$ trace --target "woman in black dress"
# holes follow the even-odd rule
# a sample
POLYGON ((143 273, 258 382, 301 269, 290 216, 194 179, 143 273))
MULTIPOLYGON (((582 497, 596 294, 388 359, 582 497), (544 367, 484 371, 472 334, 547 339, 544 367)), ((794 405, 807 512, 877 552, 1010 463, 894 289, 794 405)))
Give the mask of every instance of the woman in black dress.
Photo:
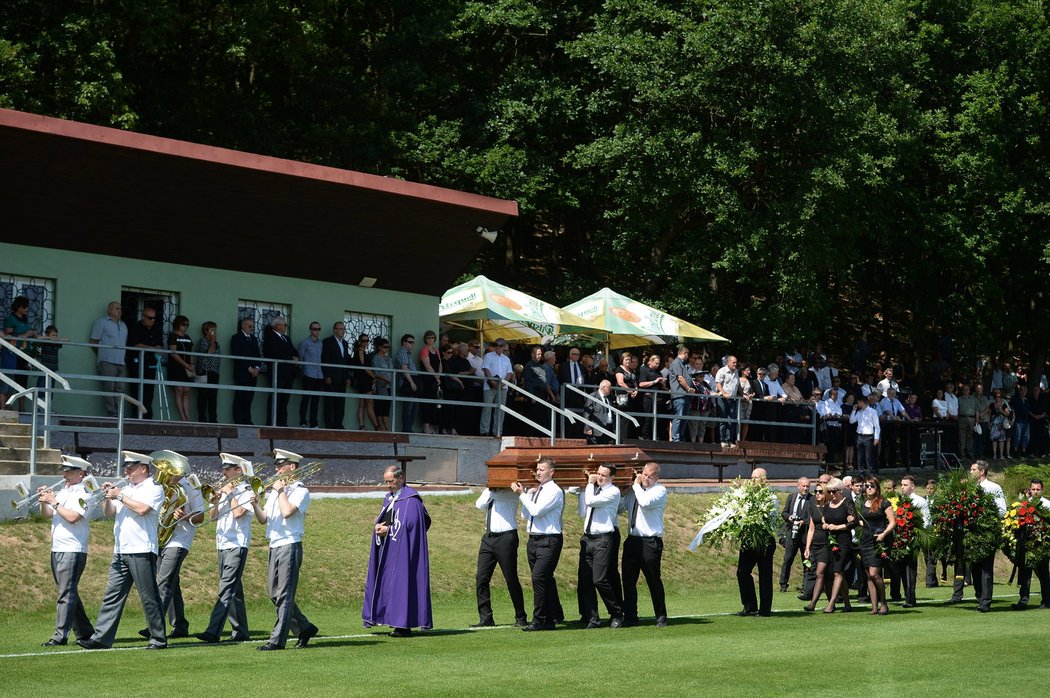
MULTIPOLYGON (((834 477, 822 487, 826 495, 823 504, 818 496, 818 502, 810 508, 810 522, 805 557, 817 564, 814 591, 811 601, 805 610, 813 611, 820 596, 827 583, 826 576, 831 575, 831 583, 825 613, 833 613, 844 584, 844 570, 851 556, 852 540, 852 531, 857 525, 851 498, 844 497, 842 480, 834 477)), ((847 598, 843 610, 849 612, 851 608, 847 598)), ((818 493, 821 488, 818 484, 818 493)))
MULTIPOLYGON (((661 373, 662 360, 658 353, 653 353, 647 359, 646 363, 638 371, 638 388, 654 391, 665 388, 665 379, 661 373)), ((656 415, 661 413, 660 405, 665 401, 661 393, 649 392, 644 392, 642 402, 642 409, 647 415, 642 423, 639 437, 643 439, 653 439, 654 400, 657 406, 656 415)))
POLYGON ((351 371, 351 378, 354 388, 361 396, 358 401, 357 417, 359 430, 364 432, 367 418, 373 429, 378 430, 378 423, 373 398, 375 385, 373 376, 367 369, 371 366, 370 339, 367 334, 361 333, 358 338, 349 362, 356 369, 351 371))
MULTIPOLYGON (((642 398, 638 390, 638 377, 635 371, 636 360, 632 353, 624 351, 621 357, 621 365, 617 367, 614 373, 616 392, 616 406, 623 411, 630 413, 642 411, 642 398)), ((633 423, 622 417, 620 427, 621 438, 637 438, 636 429, 633 423)))
POLYGON ((860 544, 862 563, 867 573, 867 583, 872 606, 871 614, 887 615, 888 611, 885 595, 885 587, 881 569, 884 557, 892 543, 892 533, 896 523, 896 515, 892 504, 881 496, 881 487, 877 478, 869 477, 864 482, 863 495, 864 499, 860 507, 861 540, 860 544))
POLYGON ((168 355, 167 372, 167 378, 174 386, 175 403, 182 421, 190 421, 189 405, 190 385, 195 379, 195 371, 193 365, 193 358, 187 354, 193 353, 193 341, 187 333, 189 322, 187 317, 180 315, 173 320, 173 332, 169 335, 167 344, 169 349, 172 353, 168 355))
MULTIPOLYGON (((420 363, 423 369, 423 374, 418 378, 419 384, 419 397, 432 400, 436 398, 439 381, 439 376, 434 375, 442 372, 442 359, 436 343, 437 337, 433 331, 427 331, 423 337, 424 345, 419 355, 420 363)), ((420 410, 424 433, 432 434, 440 432, 440 411, 436 403, 423 403, 420 410)))

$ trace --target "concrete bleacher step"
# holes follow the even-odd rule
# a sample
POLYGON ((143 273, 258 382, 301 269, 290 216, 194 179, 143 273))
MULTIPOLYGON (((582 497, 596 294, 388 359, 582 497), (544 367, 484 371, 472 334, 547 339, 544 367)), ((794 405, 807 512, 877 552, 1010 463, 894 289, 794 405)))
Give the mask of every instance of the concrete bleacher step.
POLYGON ((31 436, 31 425, 27 424, 22 424, 15 422, 4 422, 0 421, 0 442, 6 437, 31 436))
MULTIPOLYGON (((0 476, 7 475, 12 475, 16 476, 23 475, 28 476, 29 468, 29 461, 9 460, 0 459, 0 476)), ((59 475, 61 472, 61 462, 38 462, 36 470, 37 475, 59 475)))

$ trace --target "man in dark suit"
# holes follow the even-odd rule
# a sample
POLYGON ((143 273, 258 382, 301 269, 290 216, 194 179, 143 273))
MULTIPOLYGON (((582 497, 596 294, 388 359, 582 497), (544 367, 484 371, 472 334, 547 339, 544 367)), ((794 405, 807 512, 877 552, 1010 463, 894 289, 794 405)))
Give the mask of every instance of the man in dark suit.
POLYGON ((811 484, 807 477, 800 477, 797 482, 797 491, 789 496, 781 513, 781 517, 785 523, 782 543, 785 549, 780 575, 780 592, 787 592, 792 566, 799 549, 805 547, 807 528, 805 520, 810 499, 809 489, 811 484))
MULTIPOLYGON (((561 385, 570 386, 583 390, 587 382, 587 376, 583 365, 580 361, 580 350, 574 346, 569 352, 568 359, 559 366, 557 378, 561 385)), ((584 398, 573 390, 566 387, 564 407, 576 413, 580 412, 584 406, 584 398)), ((582 434, 582 423, 566 423, 564 436, 568 438, 579 438, 582 434)))
MULTIPOLYGON (((129 327, 127 338, 127 346, 136 349, 125 352, 125 358, 129 376, 133 378, 143 377, 141 400, 146 409, 143 419, 153 419, 152 403, 155 391, 155 382, 159 363, 156 351, 137 351, 137 349, 162 349, 164 340, 160 317, 156 309, 147 306, 143 311, 139 322, 129 327)), ((132 386, 132 395, 138 397, 137 386, 132 386)))
MULTIPOLYGON (((230 343, 231 353, 239 358, 234 360, 234 381, 237 386, 255 388, 261 364, 261 355, 258 340, 254 334, 254 320, 248 316, 239 321, 239 331, 232 336, 230 343)), ((252 425, 251 407, 255 392, 248 390, 235 390, 233 402, 233 419, 235 424, 252 425)))
POLYGON ((273 422, 273 394, 268 395, 267 406, 267 422, 279 427, 287 427, 287 407, 290 396, 286 391, 292 388, 297 368, 294 362, 298 362, 298 352, 287 335, 287 319, 278 315, 264 331, 262 351, 264 358, 278 360, 277 364, 270 364, 272 380, 278 390, 276 408, 276 417, 273 422))
POLYGON ((336 321, 333 326, 333 335, 323 340, 321 357, 324 388, 329 394, 324 397, 323 408, 325 429, 343 429, 346 390, 350 379, 349 363, 350 351, 345 338, 345 323, 336 321))
MULTIPOLYGON (((597 390, 593 394, 594 400, 589 400, 584 412, 584 418, 601 426, 610 431, 615 432, 615 416, 612 410, 612 386, 610 381, 602 380, 597 390)), ((613 438, 584 424, 584 434, 586 435, 588 444, 596 445, 613 443, 613 438)))

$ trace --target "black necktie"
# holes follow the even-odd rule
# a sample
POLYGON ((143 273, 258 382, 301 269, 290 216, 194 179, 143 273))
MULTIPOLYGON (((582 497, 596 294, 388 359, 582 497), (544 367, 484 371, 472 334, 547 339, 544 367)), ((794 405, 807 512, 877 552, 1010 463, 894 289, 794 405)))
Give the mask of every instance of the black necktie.
MULTIPOLYGON (((587 515, 585 526, 585 534, 590 534, 591 525, 594 511, 592 507, 588 506, 588 510, 587 515)), ((598 486, 599 485, 595 484, 595 495, 600 491, 598 486)))
POLYGON ((487 507, 486 518, 486 533, 491 533, 491 520, 492 510, 494 506, 494 500, 490 500, 487 507))
POLYGON ((629 522, 629 535, 630 531, 635 529, 636 521, 639 508, 639 504, 636 493, 634 499, 632 506, 629 522))

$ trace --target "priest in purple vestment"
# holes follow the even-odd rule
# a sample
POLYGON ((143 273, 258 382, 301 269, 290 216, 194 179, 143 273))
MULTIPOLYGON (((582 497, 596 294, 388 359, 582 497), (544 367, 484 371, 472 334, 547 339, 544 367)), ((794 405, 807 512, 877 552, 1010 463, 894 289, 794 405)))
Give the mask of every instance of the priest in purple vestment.
POLYGON ((406 485, 404 471, 400 465, 392 465, 384 473, 384 481, 389 490, 375 524, 371 540, 369 562, 362 613, 365 627, 387 625, 393 628, 391 637, 409 637, 412 628, 429 629, 433 627, 430 587, 427 534, 431 521, 419 493, 406 485))

